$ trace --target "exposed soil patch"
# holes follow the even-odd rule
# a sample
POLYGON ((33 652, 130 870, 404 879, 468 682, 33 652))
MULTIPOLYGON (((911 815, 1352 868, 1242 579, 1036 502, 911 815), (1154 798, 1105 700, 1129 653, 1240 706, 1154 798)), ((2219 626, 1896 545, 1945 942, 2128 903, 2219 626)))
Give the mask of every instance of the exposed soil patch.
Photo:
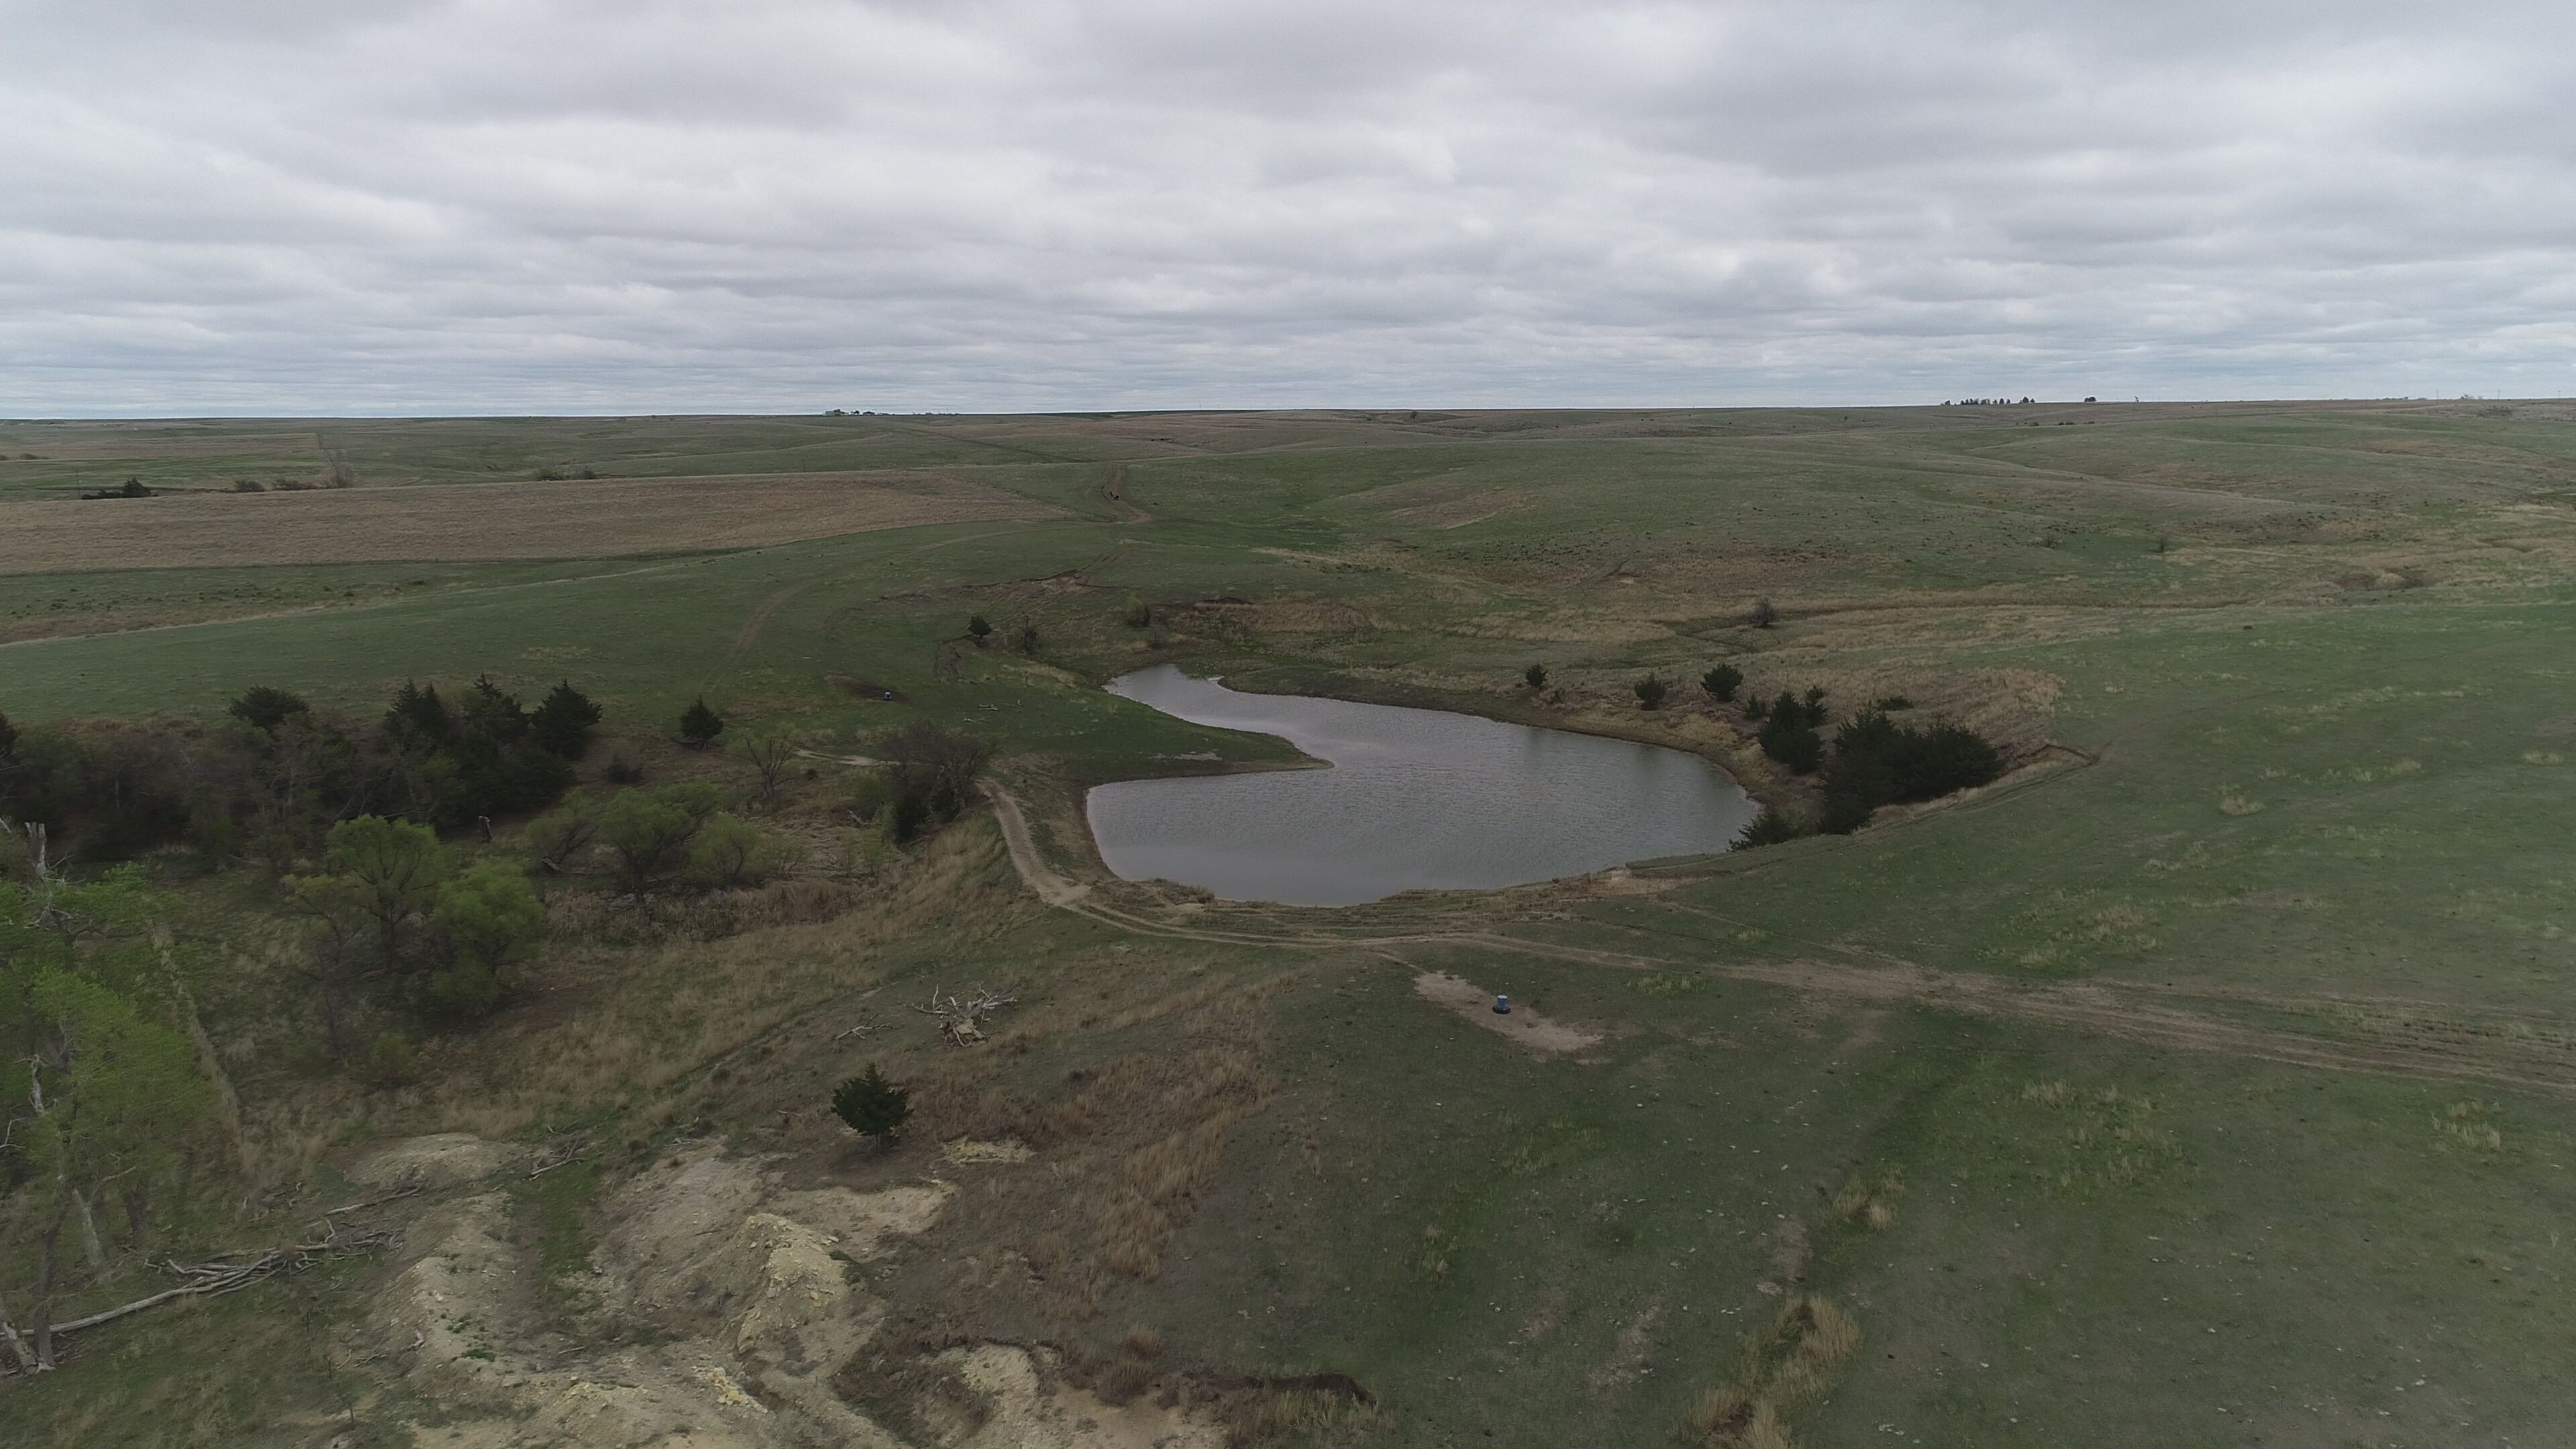
POLYGON ((1531 1051, 1543 1056, 1579 1052, 1603 1040, 1600 1031, 1549 1020, 1533 1007, 1515 1002, 1508 1015, 1494 1011, 1495 995, 1458 976, 1442 972, 1426 972, 1415 977, 1415 990, 1423 999, 1444 1008, 1531 1051))

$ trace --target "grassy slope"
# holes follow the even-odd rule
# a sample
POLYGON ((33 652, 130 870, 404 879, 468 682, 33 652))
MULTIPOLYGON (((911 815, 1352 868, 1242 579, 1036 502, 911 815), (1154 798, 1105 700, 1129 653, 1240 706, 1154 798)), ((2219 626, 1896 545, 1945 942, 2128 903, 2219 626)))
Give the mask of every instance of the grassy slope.
MULTIPOLYGON (((967 1314, 977 1331, 1107 1337, 1141 1320, 1200 1360, 1244 1371, 1346 1369, 1384 1396, 1376 1443, 1661 1441, 1796 1267, 1858 1316, 1865 1347, 1796 1419, 1808 1441, 2048 1444, 2532 1442, 2565 1416, 2549 1370, 2576 1349, 2555 1212, 2566 1201, 2571 1111, 2558 1093, 2399 1075, 2353 1074, 1743 983, 1703 969, 1782 961, 1903 961, 2028 985, 2091 981, 2263 993, 2243 1010, 2328 1040, 2404 1031, 2453 1008, 2561 1018, 2566 975, 2572 601, 2557 581, 2576 432, 2564 419, 2308 409, 2143 416, 2108 407, 2036 430, 1939 416, 1482 419, 1272 426, 1253 451, 1183 456, 1152 425, 975 424, 896 440, 954 465, 1019 449, 993 476, 1093 520, 868 535, 546 583, 518 579, 321 613, 7 648, 0 706, 22 717, 204 709, 254 677, 357 703, 406 672, 582 678, 625 716, 663 717, 701 688, 743 713, 799 712, 851 731, 900 715, 822 682, 834 670, 899 687, 924 711, 986 723, 1045 774, 1094 779, 1204 747, 1249 760, 1273 750, 1163 721, 1080 686, 1151 651, 1112 618, 1126 595, 1298 602, 1233 629, 1180 613, 1178 648, 1230 669, 1512 709, 1507 680, 1534 657, 1606 697, 1633 671, 1749 654, 1758 678, 1876 666, 2040 672, 2060 680, 2053 734, 2101 760, 2033 789, 1649 896, 1594 900, 1526 931, 1672 959, 1665 977, 1435 946, 1314 957, 1146 939, 1058 915, 942 925, 869 964, 890 987, 942 980, 950 938, 1025 968, 1033 1017, 1060 1023, 993 1071, 1040 1095, 1087 1060, 1156 1043, 1046 1019, 1093 988, 1154 994, 1220 972, 1288 975, 1263 1006, 1263 1060, 1280 1096, 1233 1138, 1225 1176, 1146 1284, 1122 1286, 1087 1324, 1005 1300, 967 1314), (1445 968, 1614 1032, 1596 1062, 1538 1061, 1409 999, 1411 972, 1445 968), (1037 623, 1060 673, 1000 652, 941 650, 970 609, 1037 623), (1884 1233, 1835 1217, 1834 1190, 1897 1169, 1905 1185, 1884 1233), (1792 610, 1786 628, 1755 635, 1731 616, 1765 591, 1792 610), (1106 456, 1126 456, 1133 524, 1097 493, 1106 456), (2499 1125, 2501 1147, 2447 1130, 2459 1120, 2499 1125)), ((820 424, 445 426, 413 456, 522 463, 569 442, 713 472, 820 424)), ((706 1090, 706 1110, 755 1122, 770 1104, 706 1090)), ((840 1063, 790 1045, 796 1089, 840 1063)))

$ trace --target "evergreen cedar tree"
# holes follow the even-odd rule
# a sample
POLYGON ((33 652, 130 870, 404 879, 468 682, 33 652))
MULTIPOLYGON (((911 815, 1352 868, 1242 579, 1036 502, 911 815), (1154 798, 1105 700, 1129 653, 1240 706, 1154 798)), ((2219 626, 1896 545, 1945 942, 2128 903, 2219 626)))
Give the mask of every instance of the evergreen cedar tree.
POLYGON ((301 698, 287 691, 267 686, 254 686, 230 703, 228 711, 233 717, 252 727, 271 734, 289 717, 310 715, 309 705, 301 698))
POLYGON ((693 746, 706 744, 721 734, 725 726, 722 716, 708 706, 701 696, 682 712, 679 722, 679 729, 682 739, 693 746))
POLYGON ((839 1083, 830 1100, 835 1115, 855 1132, 889 1142, 909 1116, 909 1090, 887 1079, 872 1061, 861 1074, 839 1083))
POLYGON ((1712 668, 1703 674, 1701 681, 1704 690, 1712 700, 1722 703, 1732 700, 1743 679, 1742 671, 1731 665, 1722 664, 1712 668))
POLYGON ((564 680, 551 690, 530 719, 537 743, 551 752, 568 760, 579 760, 586 751, 592 730, 603 716, 600 707, 564 680))
POLYGON ((982 614, 976 614, 970 617, 967 626, 967 633, 981 645, 993 632, 993 625, 982 614))
POLYGON ((1531 664, 1524 672, 1523 678, 1528 687, 1534 690, 1545 687, 1549 676, 1546 667, 1540 664, 1531 664))
POLYGON ((1797 838, 1803 833, 1794 819, 1775 807, 1767 806, 1739 832, 1734 841, 1735 847, 1747 849, 1786 842, 1797 838))
POLYGON ((1650 710, 1658 707, 1667 693, 1667 686, 1658 676, 1650 675, 1634 681, 1632 688, 1642 708, 1650 710))

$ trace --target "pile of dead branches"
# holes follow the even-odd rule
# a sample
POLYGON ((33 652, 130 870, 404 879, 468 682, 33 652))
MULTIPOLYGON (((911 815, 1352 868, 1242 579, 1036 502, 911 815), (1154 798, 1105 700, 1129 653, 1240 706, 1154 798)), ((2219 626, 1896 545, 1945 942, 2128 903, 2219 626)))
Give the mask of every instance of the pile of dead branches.
MULTIPOLYGON (((311 1241, 260 1250, 238 1250, 192 1264, 165 1259, 158 1267, 180 1281, 175 1286, 90 1315, 49 1325, 49 1338, 96 1327, 181 1298, 222 1296, 283 1273, 300 1273, 327 1262, 372 1254, 391 1242, 396 1234, 389 1228, 342 1226, 325 1217, 321 1236, 311 1241)), ((0 1333, 19 1354, 21 1371, 39 1371, 50 1366, 50 1347, 43 1332, 37 1335, 43 1358, 29 1351, 18 1331, 0 1321, 0 1333)))
POLYGON ((929 1005, 914 1010, 936 1019, 943 1034, 953 1045, 964 1046, 986 1039, 980 1023, 1002 1009, 1016 1004, 1016 996, 1002 996, 977 988, 964 997, 951 994, 943 998, 935 987, 929 1005))

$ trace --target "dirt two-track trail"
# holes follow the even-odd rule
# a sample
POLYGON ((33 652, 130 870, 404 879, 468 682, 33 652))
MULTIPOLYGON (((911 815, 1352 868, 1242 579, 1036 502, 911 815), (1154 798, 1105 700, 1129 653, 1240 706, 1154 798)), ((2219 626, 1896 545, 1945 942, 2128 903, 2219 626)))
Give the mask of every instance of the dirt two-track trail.
POLYGON ((2576 1095, 2576 1032, 2554 1017, 2403 998, 2267 993, 2242 988, 2115 981, 2023 983, 1977 973, 1940 971, 1878 954, 1747 961, 1583 947, 1486 928, 1367 935, 1235 929, 1164 919, 1101 902, 1090 887, 1057 871, 1039 852, 1025 812, 1005 787, 987 781, 985 787, 1017 874, 1044 903, 1130 933, 1222 944, 1304 950, 1376 952, 1402 961, 1407 948, 1466 948, 1631 971, 1683 970, 1874 1005, 1905 1005, 2111 1036, 2157 1046, 2312 1068, 2479 1082, 2576 1095), (2338 1024, 2341 1032, 2305 1031, 2245 1017, 2286 1017, 2338 1024))

